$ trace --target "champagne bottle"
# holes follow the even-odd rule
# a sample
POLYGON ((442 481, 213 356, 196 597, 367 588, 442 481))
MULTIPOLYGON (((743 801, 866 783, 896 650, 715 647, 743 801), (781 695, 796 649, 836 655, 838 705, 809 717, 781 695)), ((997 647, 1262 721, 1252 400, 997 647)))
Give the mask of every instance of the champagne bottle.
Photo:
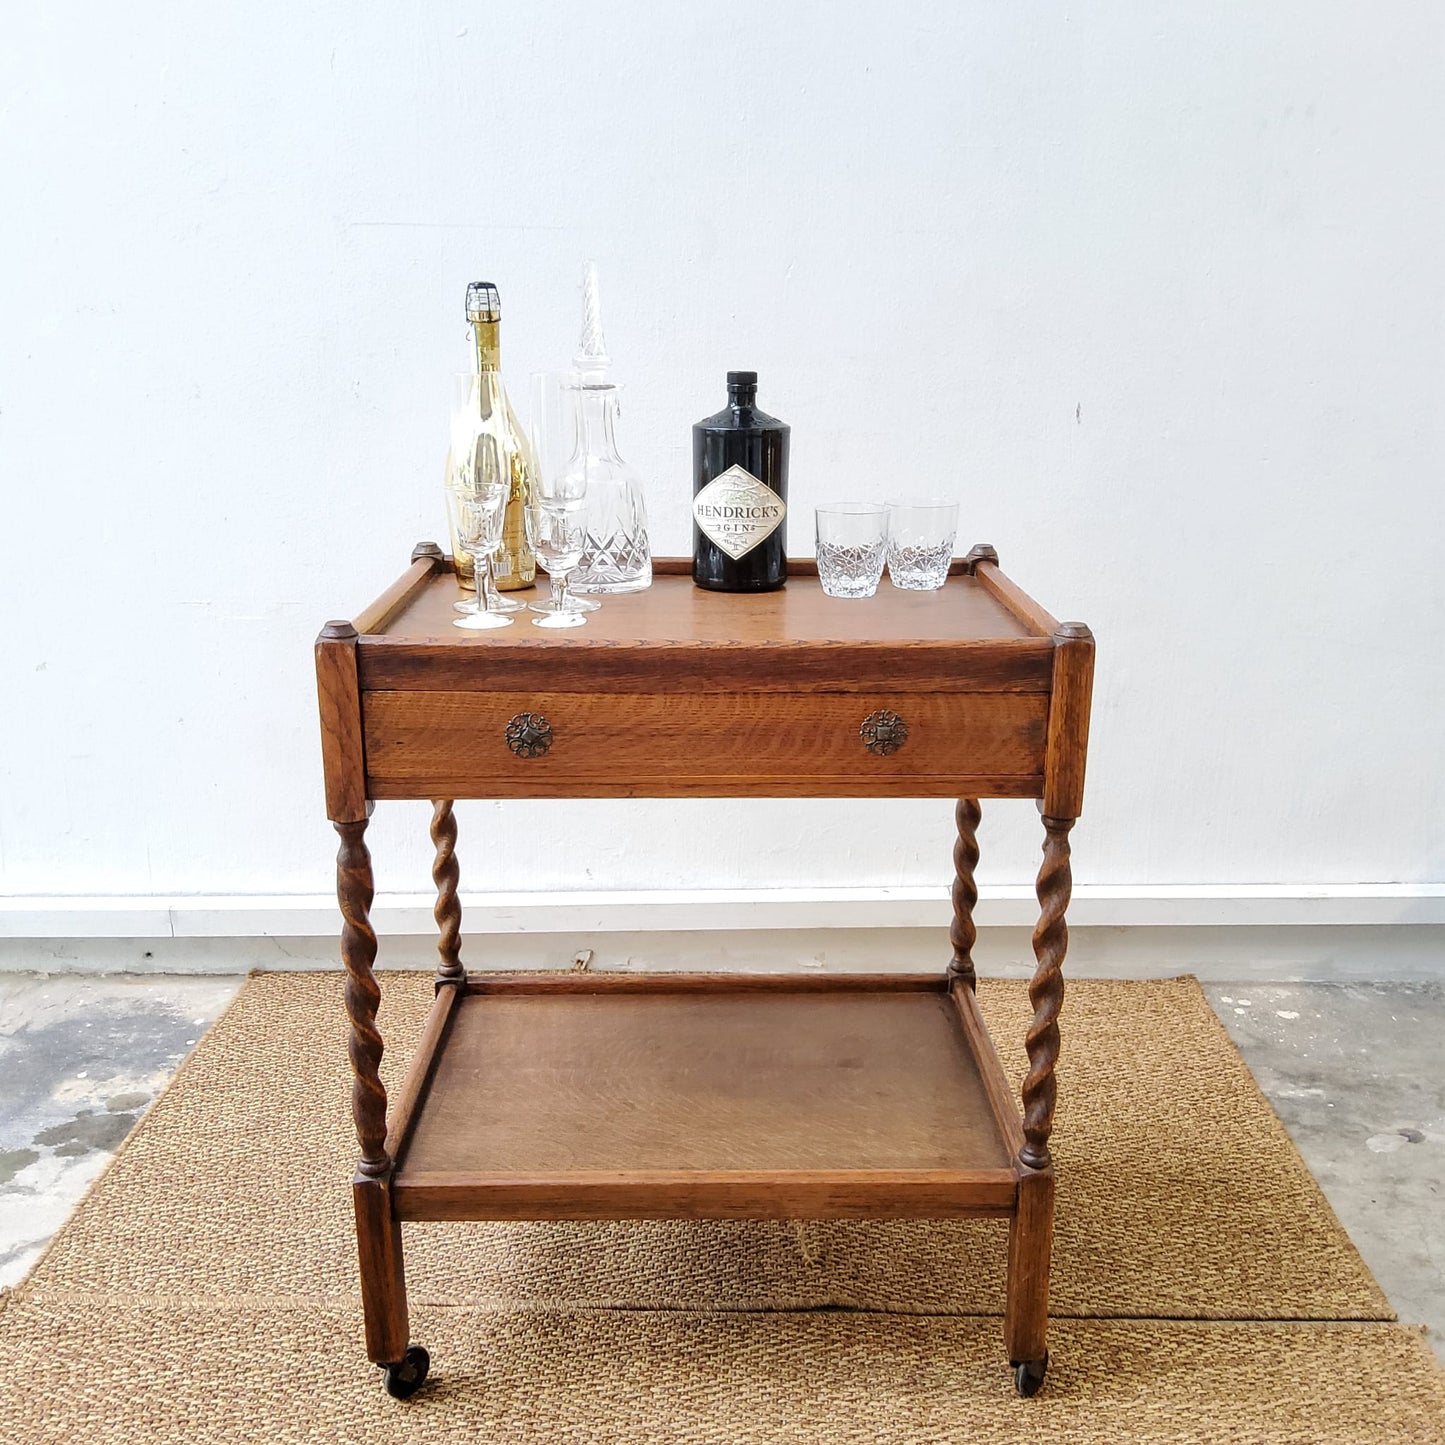
MULTIPOLYGON (((504 517, 502 545, 494 566, 494 581, 499 590, 514 590, 535 585, 536 565, 525 531, 525 510, 534 492, 535 468, 529 445, 509 400, 500 373, 500 305, 498 289, 489 282, 472 282, 466 289, 466 315, 473 329, 477 364, 475 395, 478 412, 478 457, 487 451, 499 471, 511 479, 504 517)), ((471 558, 459 548, 454 535, 452 549, 459 577, 466 586, 474 586, 471 558)))
POLYGON ((693 579, 698 586, 712 590, 754 592, 782 588, 786 579, 785 523, 790 427, 756 408, 756 372, 728 372, 728 407, 694 426, 693 579))

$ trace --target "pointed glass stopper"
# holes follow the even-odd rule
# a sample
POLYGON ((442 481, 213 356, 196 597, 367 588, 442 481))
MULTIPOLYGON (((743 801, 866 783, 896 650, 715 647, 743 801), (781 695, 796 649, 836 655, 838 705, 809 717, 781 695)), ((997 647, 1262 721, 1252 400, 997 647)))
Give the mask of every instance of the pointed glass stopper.
POLYGON ((587 380, 600 380, 605 378, 610 368, 610 358, 607 351, 601 323, 599 286, 596 264, 590 260, 583 265, 583 310, 582 329, 577 352, 574 357, 574 366, 587 380))

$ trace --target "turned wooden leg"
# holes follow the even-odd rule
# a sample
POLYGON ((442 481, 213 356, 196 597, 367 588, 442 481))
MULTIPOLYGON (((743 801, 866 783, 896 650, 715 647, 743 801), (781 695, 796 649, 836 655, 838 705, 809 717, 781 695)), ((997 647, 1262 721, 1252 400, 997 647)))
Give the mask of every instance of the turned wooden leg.
POLYGON ((375 1020, 381 994, 373 972, 378 943, 368 915, 375 892, 370 856, 364 842, 365 820, 334 824, 342 841, 337 862, 337 895, 343 919, 341 954, 346 973, 345 1002, 351 1025, 349 1048, 353 1076, 352 1110, 360 1151, 353 1187, 367 1351, 370 1359, 388 1366, 402 1361, 408 1351, 409 1333, 400 1231, 391 1206, 390 1185, 392 1162, 385 1148, 387 1096, 378 1071, 384 1048, 375 1020))
POLYGON ((434 809, 429 833, 435 846, 432 875, 437 891, 434 914, 439 930, 438 948, 440 960, 436 981, 437 986, 466 983, 466 973, 460 959, 461 937, 461 910, 458 891, 460 870, 456 855, 457 826, 451 799, 433 800, 434 809))
POLYGON ((1068 939, 1065 916, 1071 893, 1070 849, 1068 836, 1074 820, 1045 817, 1044 855, 1036 885, 1041 912, 1032 939, 1037 965, 1028 990, 1035 1013, 1025 1040, 1030 1067, 1022 1087, 1025 1142, 1020 1152, 1020 1162, 1035 1170, 1051 1166, 1049 1143, 1056 1100, 1055 1068, 1060 1050, 1058 1019, 1064 995, 1063 965, 1068 939))
POLYGON ((367 1177, 384 1177, 389 1171, 391 1162, 385 1150, 387 1094, 378 1074, 384 1046, 375 1022, 381 993, 373 972, 378 943, 368 915, 375 894, 371 861, 364 839, 367 821, 334 824, 342 840, 337 861, 337 895, 342 916, 341 957, 346 972, 345 1003, 351 1026, 349 1052, 353 1076, 352 1110, 361 1156, 357 1171, 367 1177))
POLYGON ((1066 912, 1071 892, 1069 833, 1074 821, 1045 816, 1044 856, 1037 883, 1041 914, 1032 938, 1037 966, 1028 990, 1035 1013, 1025 1041, 1030 1067, 1022 1088, 1025 1141, 1019 1152, 1020 1173, 1017 1209, 1010 1226, 1005 1341, 1019 1394, 1032 1395, 1041 1386, 1047 1364, 1047 1319, 1055 1185, 1049 1144, 1056 1099, 1055 1069, 1060 1049, 1058 1018, 1063 998, 1063 963, 1067 946, 1066 912))
POLYGON ((976 933, 973 915, 978 896, 975 871, 979 858, 976 830, 981 817, 979 800, 966 798, 958 801, 955 814, 957 833, 953 854, 955 874, 952 890, 953 917, 950 932, 953 955, 947 971, 949 981, 960 980, 972 988, 976 988, 976 977, 972 954, 976 933))

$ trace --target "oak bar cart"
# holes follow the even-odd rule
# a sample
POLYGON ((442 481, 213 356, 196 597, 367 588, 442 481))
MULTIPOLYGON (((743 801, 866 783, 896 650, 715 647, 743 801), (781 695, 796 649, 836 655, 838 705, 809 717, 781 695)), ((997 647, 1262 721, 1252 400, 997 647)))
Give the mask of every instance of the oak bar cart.
POLYGON ((315 647, 328 813, 340 836, 338 883, 359 1161, 353 1183, 367 1349, 395 1396, 411 1395, 427 1375, 427 1352, 409 1341, 401 1221, 993 1216, 1010 1222, 1004 1340, 1020 1394, 1034 1394, 1044 1379, 1054 1183, 1050 1152, 1070 877, 1068 833, 1082 806, 1094 639, 1082 623, 1058 623, 1002 574, 992 548, 976 547, 935 593, 882 589, 869 601, 827 598, 808 563, 793 562, 784 590, 747 596, 694 588, 686 561, 659 561, 650 590, 609 598, 584 629, 560 634, 525 626, 480 635, 451 628, 457 580, 436 545, 419 545, 409 570, 356 620, 326 625, 315 647), (948 797, 956 800, 951 961, 935 975, 467 974, 462 963, 454 798, 633 797, 948 797), (432 799, 440 959, 435 1001, 407 1078, 390 1111, 379 1073, 372 868, 364 836, 374 800, 432 799), (1017 1105, 974 999, 973 943, 979 797, 1038 799, 1044 826, 1027 1076, 1017 1105))

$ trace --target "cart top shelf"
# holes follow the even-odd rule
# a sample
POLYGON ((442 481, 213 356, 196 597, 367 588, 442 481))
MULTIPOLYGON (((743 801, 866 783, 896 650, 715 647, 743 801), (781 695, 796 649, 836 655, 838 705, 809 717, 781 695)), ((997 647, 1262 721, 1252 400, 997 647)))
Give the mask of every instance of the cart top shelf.
POLYGON ((355 619, 362 690, 477 685, 466 678, 486 675, 489 687, 542 684, 562 662, 579 687, 629 686, 643 679, 662 689, 693 689, 707 682, 729 682, 771 688, 866 684, 885 674, 895 685, 1015 691, 1049 691, 1056 620, 1011 583, 992 562, 956 562, 945 587, 931 592, 903 592, 884 581, 873 599, 832 599, 823 593, 812 563, 792 562, 786 588, 763 594, 716 593, 693 586, 688 559, 657 559, 652 587, 636 594, 607 596, 584 628, 559 632, 522 625, 490 632, 466 632, 452 626, 459 589, 448 559, 420 551, 412 569, 355 619))
MULTIPOLYGON (((796 642, 1013 641, 1040 635, 974 576, 955 575, 937 592, 909 592, 894 588, 885 579, 872 599, 838 599, 825 596, 815 575, 794 575, 782 590, 757 594, 718 593, 694 586, 690 576, 663 573, 643 592, 602 598, 603 608, 588 617, 587 632, 565 637, 544 629, 527 629, 514 641, 549 649, 640 643, 796 642)), ((459 590, 452 572, 437 573, 379 628, 378 636, 446 642, 462 647, 514 642, 510 635, 467 633, 452 627, 459 590)))

